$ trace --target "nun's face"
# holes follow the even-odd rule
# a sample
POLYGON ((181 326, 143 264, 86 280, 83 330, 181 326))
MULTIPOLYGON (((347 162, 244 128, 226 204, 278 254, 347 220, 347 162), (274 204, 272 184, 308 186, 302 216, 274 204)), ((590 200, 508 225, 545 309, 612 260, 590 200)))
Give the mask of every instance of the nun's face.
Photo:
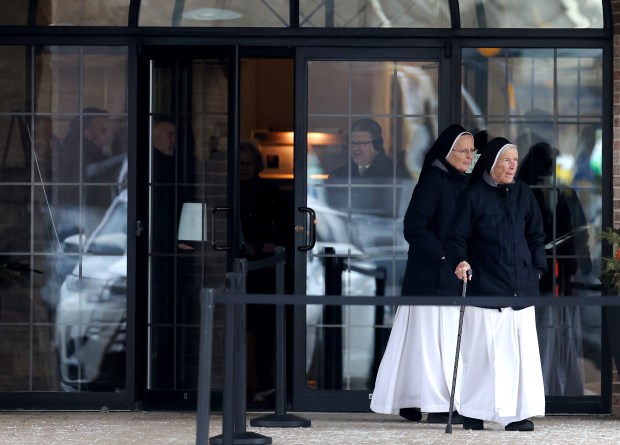
POLYGON ((473 136, 467 134, 463 134, 457 138, 453 148, 446 158, 449 164, 459 171, 464 173, 468 170, 473 160, 475 149, 473 136))
POLYGON ((518 149, 510 147, 501 151, 490 174, 495 183, 500 184, 508 184, 513 182, 517 170, 518 162, 518 149))

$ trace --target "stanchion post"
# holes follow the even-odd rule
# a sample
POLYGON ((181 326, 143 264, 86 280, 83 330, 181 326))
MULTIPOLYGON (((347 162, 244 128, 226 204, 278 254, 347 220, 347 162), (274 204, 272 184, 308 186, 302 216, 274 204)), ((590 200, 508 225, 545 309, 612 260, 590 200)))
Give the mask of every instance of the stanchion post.
POLYGON ((202 289, 200 296, 201 313, 200 324, 199 355, 198 401, 197 408, 196 441, 196 445, 208 445, 209 425, 211 381, 212 371, 212 344, 213 330, 214 308, 214 289, 202 289))
MULTIPOLYGON (((246 432, 246 415, 247 407, 246 403, 247 383, 247 349, 246 326, 246 304, 235 304, 236 310, 235 333, 235 367, 234 371, 236 384, 235 405, 235 431, 237 435, 246 432)), ((235 270, 236 274, 235 293, 244 295, 246 291, 247 265, 247 260, 242 258, 235 261, 235 270)))
MULTIPOLYGON (((211 438, 210 445, 219 445, 240 444, 247 445, 265 445, 273 443, 271 437, 252 432, 246 431, 246 354, 247 350, 245 326, 245 304, 227 304, 226 330, 225 373, 225 388, 224 409, 223 430, 223 435, 211 438), (229 382, 232 388, 227 387, 229 382), (229 405, 226 399, 230 400, 229 405)), ((244 295, 245 291, 245 277, 247 273, 247 259, 238 259, 235 265, 236 273, 229 273, 228 288, 231 293, 244 295)))
MULTIPOLYGON (((309 427, 312 423, 308 420, 294 415, 286 414, 286 327, 285 306, 279 303, 276 307, 276 338, 275 342, 276 348, 276 410, 275 414, 270 414, 251 419, 249 425, 257 427, 309 427)), ((276 247, 274 257, 277 259, 275 264, 276 294, 282 296, 285 292, 285 247, 276 247)))

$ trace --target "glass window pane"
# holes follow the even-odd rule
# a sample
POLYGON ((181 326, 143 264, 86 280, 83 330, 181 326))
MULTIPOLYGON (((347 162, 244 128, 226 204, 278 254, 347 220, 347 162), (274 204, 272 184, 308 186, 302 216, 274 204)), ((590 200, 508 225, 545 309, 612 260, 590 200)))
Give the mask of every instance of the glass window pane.
POLYGON ((2 14, 0 14, 0 26, 9 25, 26 25, 28 20, 28 13, 30 2, 21 1, 17 2, 10 1, 12 2, 4 2, 2 6, 2 14))
POLYGON ((67 47, 40 47, 36 49, 35 68, 35 101, 37 111, 45 113, 77 113, 82 108, 94 106, 112 113, 126 113, 127 93, 127 51, 125 47, 91 47, 87 48, 67 47))
POLYGON ((126 251, 127 235, 126 219, 127 211, 126 194, 121 194, 113 203, 99 224, 87 238, 81 262, 67 275, 61 288, 56 309, 56 335, 62 384, 74 390, 113 391, 124 388, 125 374, 125 354, 127 287, 126 283, 127 271, 126 251))
POLYGON ((83 60, 83 91, 82 102, 86 107, 95 105, 105 109, 110 113, 126 113, 127 109, 127 52, 125 47, 117 48, 110 47, 106 48, 85 49, 83 60))
MULTIPOLYGON (((466 125, 489 130, 491 137, 504 136, 517 143, 520 157, 518 177, 529 184, 540 207, 546 236, 547 272, 540 281, 541 294, 563 297, 600 294, 601 241, 599 237, 602 227, 601 160, 602 142, 602 75, 600 67, 603 51, 588 49, 504 49, 481 48, 463 50, 463 92, 462 111, 466 125)), ((600 394, 601 308, 566 308, 537 308, 537 326, 546 394, 556 396, 600 394)))
POLYGON ((22 370, 22 358, 17 358, 15 369, 7 369, 7 375, 17 382, 22 375, 26 386, 9 390, 92 390, 117 391, 125 386, 125 349, 127 201, 119 176, 127 155, 127 48, 87 47, 24 47, 18 51, 11 47, 4 47, 6 59, 13 55, 23 72, 17 73, 6 65, 0 68, 26 85, 15 94, 8 87, 7 104, 21 111, 0 114, 0 125, 10 136, 0 177, 4 184, 2 190, 4 217, 0 225, 0 252, 5 259, 2 265, 2 323, 38 323, 24 329, 32 333, 26 349, 15 343, 30 359, 22 370), (20 107, 12 98, 21 95, 29 101, 20 107))
POLYGON ((557 65, 558 76, 562 81, 558 83, 558 107, 563 110, 574 110, 574 114, 601 116, 602 110, 600 103, 600 82, 602 76, 602 62, 601 51, 597 49, 590 50, 584 49, 573 50, 569 49, 560 49, 558 53, 557 65))
POLYGON ((53 328, 49 325, 38 325, 33 327, 32 336, 33 334, 32 373, 32 391, 59 391, 58 377, 59 379, 57 362, 53 344, 53 328))
POLYGON ((32 154, 30 134, 30 123, 27 116, 20 113, 13 113, 4 115, 0 114, 0 129, 5 129, 5 138, 1 146, 0 155, 2 162, 0 169, 0 183, 12 182, 29 183, 31 176, 31 162, 32 154))
POLYGON ((175 3, 167 0, 142 0, 139 17, 139 26, 205 27, 289 27, 289 0, 268 0, 256 2, 249 2, 245 0, 186 0, 181 10, 175 7, 175 3))
POLYGON ((547 28, 603 28, 603 9, 601 0, 582 0, 578 2, 571 2, 569 8, 563 0, 553 0, 542 2, 538 0, 525 0, 517 2, 510 0, 459 0, 461 23, 462 28, 536 28, 540 29, 547 28), (523 11, 529 11, 525 15, 523 11))
POLYGON ((4 215, 0 221, 0 253, 17 252, 28 252, 30 248, 31 225, 30 220, 31 204, 31 190, 29 185, 18 186, 16 185, 2 185, 0 188, 0 206, 4 215))
MULTIPOLYGON (((361 255, 369 259, 368 268, 385 270, 385 295, 398 295, 407 253, 400 248, 406 244, 402 238, 402 217, 407 207, 414 181, 419 173, 424 153, 437 133, 437 82, 438 64, 434 62, 374 61, 309 61, 309 69, 308 166, 308 200, 317 214, 317 248, 314 253, 323 254, 323 248, 335 248, 335 257, 346 257, 348 262, 361 255), (368 151, 366 143, 373 143, 372 151, 386 153, 373 159, 367 175, 359 172, 359 165, 363 165, 363 152, 368 151), (382 129, 380 136, 358 126, 370 120, 382 129), (328 93, 324 95, 320 85, 339 85, 328 93), (315 93, 326 100, 316 100, 315 93)), ((324 284, 316 278, 322 275, 322 265, 310 256, 307 291, 313 294, 324 292, 324 284)), ((343 274, 342 286, 345 294, 370 287, 362 283, 364 278, 349 271, 343 274)))
POLYGON ((450 19, 449 4, 448 0, 392 0, 380 1, 364 0, 356 2, 338 2, 318 0, 300 0, 300 27, 353 28, 445 28, 451 25, 450 19))
POLYGON ((77 8, 75 3, 70 0, 56 0, 52 1, 38 2, 37 19, 36 25, 51 25, 55 26, 62 25, 85 26, 127 26, 130 0, 108 0, 104 2, 96 0, 83 0, 77 8))
POLYGON ((35 101, 36 111, 44 113, 74 113, 80 110, 80 49, 73 47, 42 47, 37 49, 35 61, 35 101))
POLYGON ((197 381, 197 346, 196 327, 199 322, 199 290, 204 287, 220 287, 226 270, 226 252, 213 250, 207 240, 226 245, 226 215, 211 213, 212 208, 226 204, 227 120, 226 60, 206 59, 194 61, 191 65, 168 65, 151 62, 151 107, 149 170, 149 282, 149 388, 162 389, 195 389, 197 381), (210 227, 214 227, 213 241, 211 236, 210 227))
POLYGON ((0 360, 2 360, 4 369, 0 376, 0 390, 5 391, 29 391, 29 386, 31 359, 30 336, 30 326, 0 325, 0 337, 2 340, 0 343, 0 360))
MULTIPOLYGON (((27 99, 28 91, 26 79, 29 77, 28 65, 29 53, 25 47, 13 46, 0 46, 0 77, 2 80, 2 100, 0 100, 0 113, 4 113, 19 110, 23 111, 27 109, 27 99)), ((6 135, 8 128, 3 125, 0 130, 0 134, 6 135)))

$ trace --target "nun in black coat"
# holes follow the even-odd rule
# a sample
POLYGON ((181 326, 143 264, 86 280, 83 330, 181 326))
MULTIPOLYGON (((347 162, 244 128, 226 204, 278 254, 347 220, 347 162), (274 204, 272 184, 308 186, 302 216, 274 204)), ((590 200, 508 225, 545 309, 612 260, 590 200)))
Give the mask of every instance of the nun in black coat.
POLYGON ((519 298, 539 295, 538 281, 546 268, 544 244, 545 236, 539 206, 529 186, 515 177, 518 165, 518 148, 504 138, 493 138, 486 147, 481 159, 485 168, 481 178, 467 188, 458 198, 459 202, 452 225, 453 231, 446 243, 449 258, 455 269, 455 275, 464 281, 468 279, 466 272, 471 268, 473 272, 467 291, 468 295, 489 296, 511 296, 515 303, 500 306, 491 300, 485 307, 469 306, 465 309, 461 344, 462 358, 462 387, 459 412, 464 416, 463 425, 465 429, 484 429, 483 420, 498 422, 509 431, 532 431, 535 424, 528 418, 545 415, 545 396, 537 336, 534 306, 524 307, 519 298))
MULTIPOLYGON (((378 372, 371 405, 374 412, 398 414, 410 420, 421 420, 421 411, 428 412, 427 423, 446 423, 448 415, 459 315, 459 307, 421 306, 400 306, 397 311, 387 347, 378 372)), ((404 221, 404 235, 409 244, 408 260, 401 292, 403 296, 416 295, 426 296, 458 294, 460 284, 446 258, 444 243, 449 232, 457 197, 467 186, 467 171, 474 157, 474 140, 472 135, 459 125, 452 125, 445 129, 427 153, 419 181, 414 190, 404 221)), ((452 423, 459 423, 459 416, 454 415, 452 423)), ((458 409, 458 396, 455 404, 458 409)))

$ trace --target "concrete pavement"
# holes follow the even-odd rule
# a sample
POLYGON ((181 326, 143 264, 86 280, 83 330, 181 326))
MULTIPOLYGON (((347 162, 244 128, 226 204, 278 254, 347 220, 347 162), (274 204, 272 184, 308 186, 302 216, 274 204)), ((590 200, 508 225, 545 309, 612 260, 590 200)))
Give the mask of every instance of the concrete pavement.
MULTIPOLYGON (((534 419, 535 432, 506 432, 499 424, 485 423, 485 431, 464 431, 460 425, 454 425, 452 434, 446 434, 444 425, 407 422, 399 417, 369 413, 293 413, 313 422, 309 428, 255 428, 248 425, 247 430, 271 438, 273 444, 305 445, 312 444, 335 444, 339 445, 360 444, 388 444, 392 445, 429 444, 491 444, 495 445, 512 444, 578 444, 585 445, 618 444, 620 440, 620 418, 616 416, 550 416, 534 419)), ((195 444, 196 414, 192 412, 25 412, 0 412, 0 443, 14 445, 69 445, 182 444, 195 444)), ((221 433, 221 415, 214 413, 210 419, 209 438, 221 433)), ((248 413, 249 419, 265 413, 248 413)))

